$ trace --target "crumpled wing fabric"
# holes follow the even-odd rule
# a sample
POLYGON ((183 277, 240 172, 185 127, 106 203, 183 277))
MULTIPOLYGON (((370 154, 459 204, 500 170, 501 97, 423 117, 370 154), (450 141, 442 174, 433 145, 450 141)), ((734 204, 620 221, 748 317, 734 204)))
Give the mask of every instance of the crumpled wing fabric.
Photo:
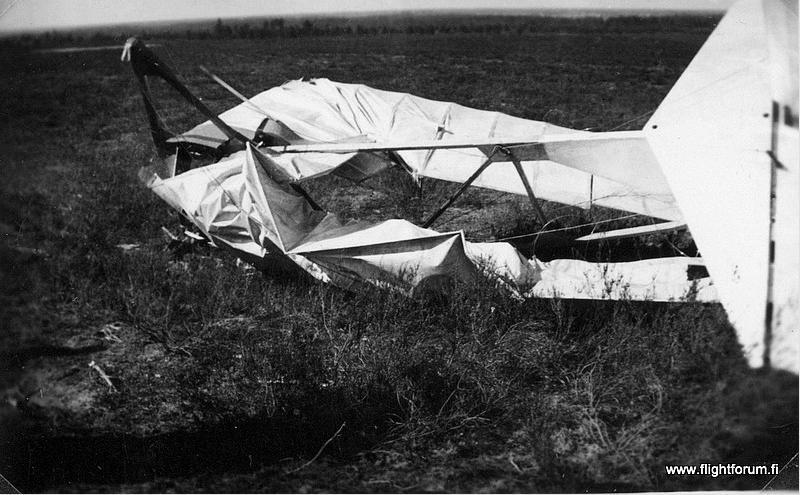
MULTIPOLYGON (((308 143, 328 143, 357 142, 387 144, 398 143, 481 141, 499 139, 533 142, 552 135, 589 135, 593 134, 499 113, 468 108, 454 103, 435 101, 403 93, 378 90, 364 85, 337 83, 323 78, 309 81, 296 80, 268 90, 221 114, 220 118, 247 137, 253 137, 268 122, 277 122, 294 137, 308 143)), ((609 141, 605 143, 565 142, 517 150, 522 158, 522 166, 537 197, 561 203, 587 207, 594 204, 671 220, 682 219, 672 194, 643 136, 635 143, 609 141)), ((473 147, 460 149, 406 150, 397 152, 414 175, 462 183, 485 161, 490 150, 473 147)), ((386 154, 370 152, 356 155, 324 154, 281 155, 279 159, 296 180, 305 180, 327 173, 335 173, 339 167, 360 167, 347 173, 362 179, 390 164, 386 154)), ((496 163, 479 176, 473 185, 523 195, 527 194, 513 165, 507 161, 496 163)), ((208 120, 180 136, 176 139, 203 143, 215 138, 220 146, 227 138, 208 120)))
POLYGON ((344 224, 333 214, 315 210, 279 176, 280 164, 248 145, 247 149, 216 163, 167 178, 151 175, 149 185, 157 195, 188 218, 215 244, 231 248, 253 260, 280 260, 293 263, 317 279, 348 288, 365 282, 411 294, 422 287, 441 286, 450 280, 473 281, 480 277, 488 277, 517 297, 587 297, 595 294, 607 299, 642 299, 662 301, 691 297, 700 300, 714 300, 713 288, 704 287, 699 292, 694 283, 687 280, 686 262, 593 264, 574 260, 556 260, 548 263, 527 259, 508 243, 475 243, 466 241, 462 231, 441 233, 398 219, 375 223, 355 222, 344 224), (606 273, 613 273, 614 284, 597 290, 598 281, 606 273))

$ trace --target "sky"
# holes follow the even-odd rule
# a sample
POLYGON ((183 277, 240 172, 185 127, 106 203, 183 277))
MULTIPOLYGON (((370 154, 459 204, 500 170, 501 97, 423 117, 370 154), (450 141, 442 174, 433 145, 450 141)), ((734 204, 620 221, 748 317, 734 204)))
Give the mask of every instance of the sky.
POLYGON ((562 8, 579 9, 636 9, 725 10, 734 0, 223 0, 0 0, 0 32, 4 32, 103 25, 138 22, 257 16, 276 16, 328 14, 343 14, 363 12, 388 12, 402 10, 452 9, 513 9, 562 8))

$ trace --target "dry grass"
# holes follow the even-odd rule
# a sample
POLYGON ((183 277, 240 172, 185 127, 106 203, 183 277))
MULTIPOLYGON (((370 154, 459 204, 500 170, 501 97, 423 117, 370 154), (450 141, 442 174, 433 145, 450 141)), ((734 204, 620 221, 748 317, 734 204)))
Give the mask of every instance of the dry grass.
MULTIPOLYGON (((0 472, 23 489, 114 491, 501 491, 643 490, 760 488, 765 478, 667 478, 664 464, 723 463, 785 463, 797 448, 797 376, 749 371, 723 312, 719 306, 555 301, 514 301, 485 284, 457 288, 451 296, 420 301, 378 291, 348 293, 304 280, 263 277, 222 253, 198 248, 179 257, 167 248, 160 227, 175 228, 178 219, 137 183, 136 169, 154 158, 133 79, 113 52, 41 55, 4 52, 0 130, 6 147, 0 161, 4 177, 0 207, 3 234, 0 336, 4 404, 0 405, 0 472), (111 377, 115 391, 86 366, 92 360, 111 377), (122 243, 139 244, 131 251, 118 249, 122 243), (315 462, 305 465, 334 436, 315 462)), ((163 41, 163 53, 218 110, 232 103, 189 67, 202 62, 249 94, 298 76, 326 76, 537 118, 557 112, 562 124, 607 129, 655 107, 707 33, 694 28, 686 33, 633 32, 608 38, 580 31, 571 36, 484 37, 473 34, 380 36, 340 39, 163 41)), ((419 216, 421 212, 392 206, 419 193, 395 176, 371 183, 381 194, 326 179, 313 186, 324 205, 354 217, 419 216)), ((525 203, 477 190, 457 204, 479 209, 459 219, 478 238, 523 232, 530 227, 525 203)), ((189 111, 174 126, 196 122, 189 111)), ((444 195, 448 186, 432 186, 426 191, 444 195)), ((431 193, 427 209, 442 198, 431 193)))

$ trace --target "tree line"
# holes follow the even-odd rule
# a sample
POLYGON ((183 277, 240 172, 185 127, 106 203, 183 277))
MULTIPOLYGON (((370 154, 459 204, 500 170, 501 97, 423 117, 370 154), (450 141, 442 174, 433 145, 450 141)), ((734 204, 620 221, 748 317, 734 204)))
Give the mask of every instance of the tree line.
POLYGON ((665 31, 688 31, 701 30, 710 32, 719 20, 720 15, 708 14, 704 15, 621 16, 603 17, 566 17, 537 15, 488 17, 493 22, 487 22, 487 16, 439 16, 431 18, 419 17, 393 19, 387 16, 353 24, 346 19, 288 20, 281 18, 269 19, 254 23, 240 20, 226 21, 219 19, 211 25, 182 28, 178 25, 135 32, 130 28, 114 31, 110 28, 94 32, 68 31, 50 31, 42 33, 20 35, 0 40, 1 45, 34 48, 74 45, 97 45, 118 43, 135 34, 150 38, 195 39, 250 39, 392 35, 478 34, 485 35, 515 35, 574 32, 607 34, 618 33, 665 31))

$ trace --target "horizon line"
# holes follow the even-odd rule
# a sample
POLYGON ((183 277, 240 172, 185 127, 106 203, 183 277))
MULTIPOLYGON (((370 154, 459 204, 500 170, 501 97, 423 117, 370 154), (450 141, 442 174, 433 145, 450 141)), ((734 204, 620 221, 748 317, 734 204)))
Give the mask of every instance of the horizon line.
POLYGON ((346 12, 337 11, 325 12, 303 12, 272 15, 264 15, 192 17, 161 20, 116 21, 82 25, 78 24, 7 28, 0 24, 0 36, 7 36, 53 32, 88 31, 100 29, 112 29, 116 27, 137 26, 144 24, 155 24, 162 26, 173 24, 182 24, 212 22, 223 20, 245 21, 249 19, 312 18, 326 18, 391 17, 401 15, 427 15, 435 13, 495 15, 493 16, 550 14, 546 17, 602 17, 606 15, 616 17, 647 15, 647 16, 678 15, 722 15, 727 10, 723 8, 661 8, 657 7, 645 8, 620 8, 600 7, 592 8, 568 7, 515 7, 495 8, 487 7, 485 8, 436 8, 381 10, 369 10, 346 12))

